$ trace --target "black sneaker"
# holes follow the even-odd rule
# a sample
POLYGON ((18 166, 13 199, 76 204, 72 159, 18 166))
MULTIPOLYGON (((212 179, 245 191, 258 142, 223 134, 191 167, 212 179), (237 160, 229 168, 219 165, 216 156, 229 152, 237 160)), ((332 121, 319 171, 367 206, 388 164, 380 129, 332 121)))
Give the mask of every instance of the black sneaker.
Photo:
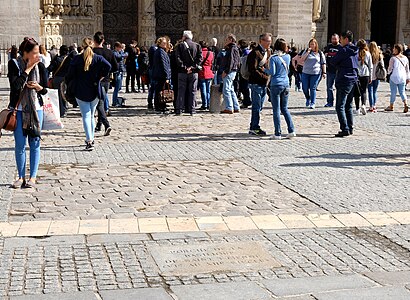
POLYGON ((93 151, 94 149, 94 144, 90 142, 88 142, 85 148, 86 151, 93 151))
POLYGON ((100 132, 101 130, 101 126, 98 126, 98 124, 95 128, 95 132, 100 132))
POLYGON ((154 110, 154 108, 153 104, 148 104, 148 110, 154 110))
POLYGON ((105 136, 109 136, 111 133, 112 129, 113 128, 110 127, 106 128, 104 135, 105 136))
POLYGON ((266 136, 267 134, 264 130, 260 129, 255 129, 257 130, 250 130, 249 133, 250 135, 261 136, 266 136))
POLYGON ((347 131, 342 131, 338 132, 335 136, 335 137, 339 137, 341 138, 349 136, 351 134, 347 131))

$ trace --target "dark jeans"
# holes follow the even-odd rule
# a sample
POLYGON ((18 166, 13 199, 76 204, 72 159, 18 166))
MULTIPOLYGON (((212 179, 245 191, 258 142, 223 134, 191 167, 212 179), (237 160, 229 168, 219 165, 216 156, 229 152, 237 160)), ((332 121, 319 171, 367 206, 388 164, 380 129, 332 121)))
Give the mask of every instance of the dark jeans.
POLYGON ((101 128, 101 124, 102 126, 103 124, 106 129, 111 126, 110 125, 106 115, 105 106, 105 99, 109 89, 109 82, 102 82, 101 84, 102 86, 103 96, 101 100, 100 98, 97 106, 98 118, 97 124, 97 128, 101 128))
POLYGON ((241 75, 239 78, 239 92, 242 93, 243 97, 243 101, 242 102, 244 106, 250 106, 252 103, 250 95, 249 81, 245 80, 241 75))
POLYGON ((187 73, 178 73, 178 96, 176 106, 176 112, 179 113, 185 109, 185 112, 190 113, 194 113, 196 106, 196 94, 198 82, 198 73, 185 74, 187 73))
POLYGON ((155 83, 154 102, 156 112, 157 111, 165 111, 166 107, 166 103, 161 103, 160 101, 161 93, 164 87, 166 80, 164 79, 165 80, 154 81, 155 83))
POLYGON ((132 70, 127 70, 126 81, 126 91, 135 91, 135 85, 136 75, 136 71, 132 70), (129 86, 131 80, 131 89, 129 89, 129 86))
POLYGON ((64 81, 64 77, 62 77, 56 76, 53 80, 53 87, 54 89, 58 89, 59 102, 60 116, 61 117, 63 117, 66 113, 68 109, 68 107, 67 102, 63 99, 60 86, 63 81, 64 81))
POLYGON ((369 81, 369 76, 365 76, 363 77, 359 77, 359 84, 355 90, 354 99, 355 97, 356 110, 360 109, 360 99, 362 105, 366 105, 367 100, 367 96, 369 81))
POLYGON ((254 84, 250 84, 250 86, 252 94, 252 110, 251 119, 250 130, 256 130, 260 129, 260 114, 263 107, 265 98, 266 98, 267 92, 267 87, 263 85, 254 84))
POLYGON ((138 91, 140 91, 142 87, 142 89, 145 94, 145 87, 143 83, 141 81, 141 74, 138 70, 136 73, 136 79, 138 91))
POLYGON ((332 105, 333 107, 334 101, 334 94, 333 89, 335 82, 336 77, 336 73, 334 73, 328 72, 327 75, 326 79, 327 85, 327 104, 332 105))
POLYGON ((353 130, 353 109, 352 105, 354 96, 354 90, 355 82, 349 83, 336 83, 336 90, 337 88, 336 97, 336 110, 338 118, 340 125, 340 130, 344 132, 348 132, 353 130))
POLYGON ((148 105, 152 106, 153 105, 153 101, 155 92, 155 82, 152 78, 152 69, 149 69, 150 86, 148 92, 148 97, 147 102, 148 100, 148 105))

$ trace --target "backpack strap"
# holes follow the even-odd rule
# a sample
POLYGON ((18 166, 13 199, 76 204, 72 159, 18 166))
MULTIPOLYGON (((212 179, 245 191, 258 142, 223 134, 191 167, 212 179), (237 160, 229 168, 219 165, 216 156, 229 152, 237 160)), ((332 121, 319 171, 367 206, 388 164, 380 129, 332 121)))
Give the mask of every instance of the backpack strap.
POLYGON ((205 66, 204 65, 208 59, 210 55, 210 51, 211 52, 208 48, 208 51, 204 60, 202 61, 201 66, 205 66))

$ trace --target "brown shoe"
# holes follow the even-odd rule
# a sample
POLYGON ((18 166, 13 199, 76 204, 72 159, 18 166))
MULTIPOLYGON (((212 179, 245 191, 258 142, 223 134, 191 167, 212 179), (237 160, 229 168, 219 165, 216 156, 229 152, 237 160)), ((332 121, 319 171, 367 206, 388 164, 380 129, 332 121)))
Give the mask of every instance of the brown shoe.
POLYGON ((408 105, 405 105, 404 107, 404 111, 402 112, 407 113, 408 113, 409 110, 408 105))
POLYGON ((234 113, 240 113, 240 110, 234 110, 234 113))
POLYGON ((390 105, 384 109, 386 110, 384 111, 393 111, 394 109, 392 104, 390 105))
POLYGON ((221 114, 233 114, 233 111, 229 110, 225 110, 221 111, 221 114))

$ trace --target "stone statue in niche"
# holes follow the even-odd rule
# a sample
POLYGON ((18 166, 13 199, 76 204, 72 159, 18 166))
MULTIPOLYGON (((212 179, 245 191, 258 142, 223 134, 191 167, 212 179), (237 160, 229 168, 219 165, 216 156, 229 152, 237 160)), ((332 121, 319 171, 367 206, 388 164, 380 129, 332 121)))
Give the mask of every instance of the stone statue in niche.
POLYGON ((372 0, 365 0, 365 10, 366 8, 365 15, 365 19, 367 32, 370 32, 371 30, 371 10, 372 0))
POLYGON ((249 17, 252 16, 253 12, 253 8, 254 2, 253 0, 244 0, 242 15, 245 17, 249 17))
POLYGON ((52 30, 51 25, 46 25, 45 28, 45 32, 47 35, 51 35, 52 34, 52 30))
POLYGON ((312 18, 312 21, 315 22, 319 21, 321 19, 322 1, 320 0, 313 0, 312 18))
POLYGON ((241 16, 242 6, 242 0, 233 0, 232 7, 232 15, 233 17, 237 17, 241 16))
POLYGON ((220 12, 221 0, 211 0, 211 11, 210 16, 220 16, 220 12))
POLYGON ((231 11, 231 7, 230 0, 222 0, 222 4, 221 13, 222 16, 230 16, 231 11))
POLYGON ((59 26, 57 25, 53 25, 52 28, 52 35, 59 35, 59 26))

